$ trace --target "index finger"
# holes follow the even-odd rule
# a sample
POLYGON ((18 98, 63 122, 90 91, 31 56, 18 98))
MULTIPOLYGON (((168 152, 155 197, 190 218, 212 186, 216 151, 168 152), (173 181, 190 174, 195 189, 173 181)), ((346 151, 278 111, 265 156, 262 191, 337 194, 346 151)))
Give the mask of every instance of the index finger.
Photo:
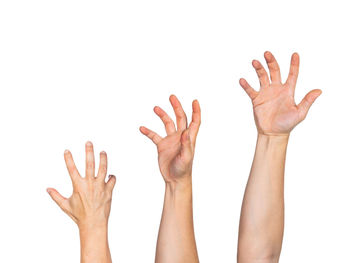
POLYGON ((77 169, 75 164, 71 153, 69 150, 65 150, 64 155, 64 157, 67 169, 72 181, 73 185, 73 187, 76 183, 76 182, 80 176, 80 175, 77 169))

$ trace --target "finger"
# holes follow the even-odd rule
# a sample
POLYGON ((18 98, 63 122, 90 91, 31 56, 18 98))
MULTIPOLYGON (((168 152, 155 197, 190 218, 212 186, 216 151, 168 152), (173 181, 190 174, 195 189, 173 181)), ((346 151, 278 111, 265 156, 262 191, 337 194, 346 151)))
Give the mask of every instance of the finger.
POLYGON ((189 126, 189 134, 190 138, 193 143, 193 147, 194 146, 199 129, 201 122, 201 111, 200 106, 198 100, 194 100, 192 103, 192 120, 189 126))
POLYGON ((180 155, 182 159, 186 160, 190 160, 192 157, 192 152, 191 141, 189 133, 189 129, 186 129, 181 135, 181 140, 180 138, 181 144, 181 148, 180 155))
POLYGON ((318 89, 316 89, 311 91, 307 94, 306 94, 302 101, 297 105, 298 111, 299 109, 300 119, 301 121, 304 120, 310 108, 316 99, 321 95, 322 91, 318 89))
POLYGON ((102 151, 100 154, 100 159, 99 168, 98 172, 97 177, 98 178, 102 180, 104 180, 106 176, 107 172, 107 168, 108 162, 106 161, 108 161, 106 152, 102 151))
POLYGON ((154 108, 154 112, 159 116, 163 123, 165 127, 167 135, 169 135, 175 132, 176 132, 176 128, 174 123, 173 121, 164 110, 157 106, 154 108))
POLYGON ((181 105, 181 104, 175 95, 171 95, 169 99, 174 110, 176 116, 177 128, 178 131, 182 131, 186 129, 187 127, 187 118, 185 113, 181 105))
POLYGON ((298 53, 294 53, 291 58, 291 61, 289 74, 287 79, 286 82, 294 88, 295 88, 296 85, 299 72, 299 68, 300 60, 298 53))
POLYGON ((71 153, 69 150, 65 150, 64 155, 64 157, 67 169, 71 178, 74 187, 79 177, 80 179, 80 175, 77 169, 75 164, 71 153))
POLYGON ((89 141, 88 141, 85 146, 86 156, 86 178, 91 179, 95 177, 95 164, 94 155, 93 144, 89 141))
POLYGON ((106 189, 110 192, 112 192, 116 183, 116 177, 113 175, 109 175, 109 178, 106 184, 106 189))
POLYGON ((52 188, 47 188, 47 191, 50 196, 63 211, 67 211, 68 209, 68 199, 64 197, 56 190, 52 188))
POLYGON ((260 62, 256 60, 253 60, 252 64, 254 68, 255 69, 258 76, 260 82, 260 86, 263 87, 267 87, 270 83, 268 75, 266 71, 260 62))
POLYGON ((244 78, 241 78, 239 81, 239 83, 244 90, 252 100, 255 99, 258 94, 258 92, 254 90, 244 78))
POLYGON ((264 54, 265 59, 269 69, 270 74, 271 82, 280 83, 281 83, 281 78, 279 65, 278 65, 277 61, 271 52, 267 51, 264 54))
POLYGON ((150 139, 157 145, 162 139, 162 137, 161 137, 156 133, 149 129, 143 126, 141 126, 140 129, 141 133, 148 137, 150 139))

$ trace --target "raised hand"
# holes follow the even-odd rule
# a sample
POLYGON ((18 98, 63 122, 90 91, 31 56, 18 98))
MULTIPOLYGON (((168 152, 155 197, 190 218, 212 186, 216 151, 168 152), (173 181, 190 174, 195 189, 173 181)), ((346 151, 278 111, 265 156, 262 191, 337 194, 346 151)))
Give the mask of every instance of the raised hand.
POLYGON ((145 127, 140 127, 140 131, 149 138, 156 144, 158 151, 158 161, 160 170, 165 182, 165 193, 162 217, 158 237, 155 262, 181 263, 192 263, 199 262, 195 239, 193 221, 192 196, 192 166, 197 135, 201 121, 201 116, 200 107, 198 101, 194 100, 192 104, 193 111, 191 124, 187 125, 187 117, 178 99, 172 94, 170 101, 176 116, 176 126, 167 113, 158 106, 154 108, 154 112, 158 115, 164 124, 167 135, 163 138, 156 133, 145 127))
POLYGON ((296 52, 292 55, 289 75, 286 82, 282 84, 279 66, 272 53, 266 51, 264 56, 269 69, 270 78, 261 63, 257 60, 253 60, 252 64, 258 76, 260 83, 260 90, 257 91, 252 88, 244 78, 240 79, 240 84, 251 99, 253 104, 255 121, 259 134, 270 135, 288 135, 295 126, 303 120, 304 120, 310 108, 313 103, 321 93, 321 90, 315 89, 309 92, 297 106, 294 100, 294 94, 298 76, 299 68, 299 56, 296 52))
POLYGON ((86 153, 86 173, 85 177, 80 176, 73 160, 72 155, 68 150, 65 151, 64 156, 65 161, 73 186, 73 194, 68 198, 63 197, 58 191, 52 188, 46 189, 52 198, 65 213, 69 215, 78 226, 81 229, 97 227, 106 227, 107 225, 111 207, 112 192, 116 182, 115 176, 110 176, 108 182, 105 184, 105 179, 107 171, 107 156, 105 152, 100 152, 100 163, 97 175, 95 178, 95 164, 93 146, 91 142, 87 142, 85 147, 86 153))
POLYGON ((197 100, 193 101, 192 106, 193 110, 191 123, 187 126, 187 117, 178 99, 173 95, 170 96, 170 101, 176 116, 176 128, 173 121, 166 112, 157 106, 154 108, 154 112, 158 115, 164 124, 167 136, 163 138, 153 131, 145 127, 140 127, 140 131, 149 138, 156 144, 158 151, 158 160, 161 173, 166 183, 178 182, 187 177, 191 176, 193 158, 196 140, 197 135, 201 121, 201 113, 199 104, 197 100))

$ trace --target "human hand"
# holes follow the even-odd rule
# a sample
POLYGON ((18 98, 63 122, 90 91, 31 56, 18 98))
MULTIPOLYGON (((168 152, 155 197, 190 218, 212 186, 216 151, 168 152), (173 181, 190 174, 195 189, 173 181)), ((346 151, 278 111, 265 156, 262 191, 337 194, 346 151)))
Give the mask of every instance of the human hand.
POLYGON ((93 146, 91 142, 87 142, 85 146, 86 154, 86 177, 81 177, 76 167, 71 153, 67 150, 65 151, 64 156, 67 168, 73 184, 73 194, 68 198, 63 197, 58 191, 52 188, 46 189, 51 197, 65 213, 69 215, 78 226, 80 230, 84 228, 106 227, 107 225, 111 207, 112 192, 116 182, 116 177, 110 174, 109 179, 105 184, 105 179, 107 171, 107 156, 105 152, 100 152, 100 163, 97 175, 95 178, 95 164, 93 146))
POLYGON ((151 130, 143 126, 140 129, 141 133, 145 135, 153 141, 157 145, 159 167, 162 175, 166 183, 176 183, 181 182, 186 179, 191 178, 192 165, 196 140, 197 135, 201 121, 201 112, 198 100, 193 100, 192 107, 193 111, 191 124, 187 126, 187 117, 178 99, 172 94, 169 99, 176 115, 177 130, 173 121, 164 110, 157 106, 154 108, 154 112, 158 115, 164 124, 167 136, 163 138, 151 130))
POLYGON ((288 135, 297 124, 304 120, 312 104, 322 92, 318 89, 315 89, 306 94, 302 101, 297 106, 294 100, 294 95, 299 69, 299 56, 296 52, 292 55, 289 75, 286 82, 282 84, 281 79, 279 66, 273 55, 267 51, 264 56, 268 66, 270 74, 270 78, 262 65, 258 60, 253 60, 252 64, 256 71, 260 82, 260 89, 258 92, 251 87, 245 79, 241 78, 239 82, 242 87, 251 99, 253 104, 254 116, 257 128, 259 134, 268 135, 288 135))

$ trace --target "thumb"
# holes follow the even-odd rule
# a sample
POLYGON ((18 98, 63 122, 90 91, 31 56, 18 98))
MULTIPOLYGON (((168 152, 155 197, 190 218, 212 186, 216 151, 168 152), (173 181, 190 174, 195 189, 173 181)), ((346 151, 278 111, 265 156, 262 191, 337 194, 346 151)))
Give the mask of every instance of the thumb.
POLYGON ((180 138, 181 144, 181 149, 180 156, 185 159, 190 159, 192 155, 192 152, 191 141, 189 133, 189 129, 186 129, 181 135, 181 140, 180 138))
POLYGON ((52 188, 47 188, 47 192, 56 203, 63 211, 67 211, 68 210, 67 203, 67 198, 63 197, 58 191, 52 188))
POLYGON ((306 94, 302 101, 297 105, 298 110, 302 121, 303 120, 304 120, 310 108, 316 99, 321 95, 322 91, 318 89, 315 89, 306 94))

